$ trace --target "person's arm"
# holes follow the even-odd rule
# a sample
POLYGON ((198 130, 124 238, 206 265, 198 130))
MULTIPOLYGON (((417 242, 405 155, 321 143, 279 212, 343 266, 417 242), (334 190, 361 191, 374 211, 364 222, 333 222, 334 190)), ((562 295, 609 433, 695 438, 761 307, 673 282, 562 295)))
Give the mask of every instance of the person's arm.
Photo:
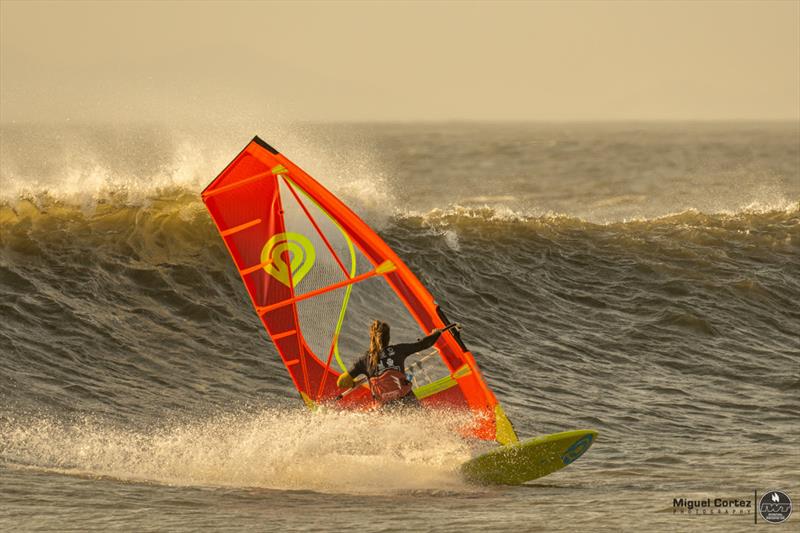
POLYGON ((398 344, 393 346, 396 356, 402 358, 402 363, 398 362, 400 364, 404 363, 405 358, 413 354, 431 347, 436 343, 442 332, 440 329, 433 329, 430 334, 414 343, 410 343, 398 344))
POLYGON ((337 381, 337 387, 342 388, 349 389, 353 387, 355 383, 354 376, 357 377, 362 374, 366 375, 367 371, 367 356, 365 355, 356 361, 350 369, 344 373, 340 375, 337 381))

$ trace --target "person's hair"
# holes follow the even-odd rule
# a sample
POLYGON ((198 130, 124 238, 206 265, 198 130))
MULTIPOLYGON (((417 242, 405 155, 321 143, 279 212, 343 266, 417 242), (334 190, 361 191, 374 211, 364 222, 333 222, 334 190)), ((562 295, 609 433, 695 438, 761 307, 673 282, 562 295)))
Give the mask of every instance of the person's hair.
POLYGON ((388 324, 375 319, 370 328, 370 342, 368 354, 369 370, 371 374, 374 371, 378 363, 380 353, 388 346, 390 338, 390 328, 388 324))

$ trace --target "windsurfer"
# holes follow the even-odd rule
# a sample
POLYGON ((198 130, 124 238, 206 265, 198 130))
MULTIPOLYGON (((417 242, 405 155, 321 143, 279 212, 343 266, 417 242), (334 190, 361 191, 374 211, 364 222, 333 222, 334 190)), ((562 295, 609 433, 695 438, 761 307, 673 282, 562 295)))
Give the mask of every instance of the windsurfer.
POLYGON ((355 377, 362 375, 366 376, 374 399, 381 405, 394 404, 416 403, 417 401, 412 391, 412 385, 406 376, 405 367, 405 361, 409 356, 433 346, 443 331, 439 329, 432 330, 429 335, 413 343, 389 345, 390 337, 390 328, 388 324, 375 319, 370 328, 370 344, 369 349, 362 357, 358 359, 350 369, 339 377, 337 384, 340 388, 351 389, 355 384, 355 377))

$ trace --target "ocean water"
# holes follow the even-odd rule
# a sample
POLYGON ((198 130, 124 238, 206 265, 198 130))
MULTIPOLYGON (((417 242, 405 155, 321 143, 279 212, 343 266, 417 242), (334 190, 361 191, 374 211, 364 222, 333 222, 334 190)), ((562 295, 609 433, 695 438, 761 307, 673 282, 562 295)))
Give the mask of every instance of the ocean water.
POLYGON ((451 124, 306 125, 253 129, 214 127, 2 125, 0 150, 0 530, 164 530, 365 531, 743 530, 753 528, 754 514, 675 514, 672 499, 753 498, 753 493, 781 488, 800 503, 800 125, 787 123, 650 124, 451 124), (306 411, 250 305, 240 280, 198 194, 254 134, 259 134, 337 194, 380 233, 464 329, 462 335, 522 438, 584 427, 601 432, 588 454, 562 471, 520 487, 476 487, 463 482, 456 468, 476 450, 457 436, 458 415, 444 413, 378 414, 306 411))

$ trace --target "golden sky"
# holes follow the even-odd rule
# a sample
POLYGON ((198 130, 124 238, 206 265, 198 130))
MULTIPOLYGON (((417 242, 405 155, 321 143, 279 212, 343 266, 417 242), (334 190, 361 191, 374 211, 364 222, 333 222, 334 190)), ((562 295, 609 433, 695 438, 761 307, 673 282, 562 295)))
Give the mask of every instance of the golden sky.
POLYGON ((800 120, 800 0, 771 1, 547 2, 165 2, 24 2, 0 0, 0 121, 213 121, 257 115, 292 121, 545 120, 800 120))

